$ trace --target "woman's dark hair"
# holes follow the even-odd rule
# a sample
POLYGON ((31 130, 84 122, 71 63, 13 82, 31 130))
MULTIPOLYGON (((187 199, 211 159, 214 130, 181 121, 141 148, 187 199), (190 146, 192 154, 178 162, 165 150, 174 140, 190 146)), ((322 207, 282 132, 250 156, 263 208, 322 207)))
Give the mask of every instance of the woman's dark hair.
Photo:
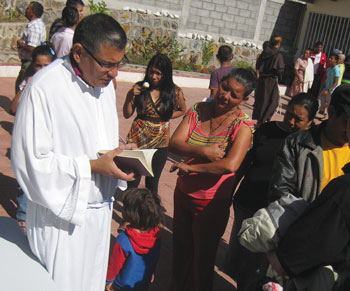
POLYGON ((125 191, 122 199, 123 203, 124 217, 126 221, 130 223, 130 226, 136 228, 147 231, 154 228, 163 222, 162 209, 160 199, 158 194, 153 193, 149 190, 144 188, 132 188, 125 191))
MULTIPOLYGON (((149 81, 148 73, 151 68, 155 68, 161 71, 162 77, 159 86, 160 95, 159 100, 156 105, 161 118, 164 121, 168 121, 171 117, 173 113, 175 102, 176 94, 175 85, 173 81, 172 64, 169 58, 165 54, 157 53, 149 62, 146 71, 144 79, 142 83, 147 82, 151 84, 150 79, 149 81)), ((138 109, 142 110, 146 97, 146 92, 142 92, 135 100, 135 104, 138 109)))
POLYGON ((310 121, 314 119, 319 107, 318 100, 312 94, 308 93, 300 93, 296 95, 289 101, 288 106, 299 105, 303 107, 307 110, 308 114, 308 120, 310 121))
POLYGON ((51 58, 51 61, 55 60, 57 56, 51 44, 47 42, 44 42, 44 44, 39 46, 35 47, 32 53, 32 57, 33 63, 39 55, 43 55, 47 56, 51 58))
POLYGON ((75 7, 79 5, 84 6, 85 6, 82 0, 67 0, 66 3, 65 7, 66 5, 66 7, 71 6, 75 7))
POLYGON ((62 12, 62 19, 65 27, 71 27, 77 24, 79 20, 79 15, 78 11, 75 7, 71 6, 67 6, 69 7, 65 7, 62 12))
POLYGON ((238 69, 234 69, 219 82, 222 83, 228 79, 233 78, 245 87, 246 89, 244 96, 245 97, 249 96, 254 89, 255 89, 257 80, 255 72, 251 69, 237 68, 238 69))
POLYGON ((218 52, 216 56, 220 62, 230 61, 233 54, 232 48, 230 46, 226 45, 222 45, 219 49, 218 52))
POLYGON ((121 50, 125 49, 127 41, 126 35, 123 29, 117 21, 112 17, 101 13, 93 14, 83 18, 76 27, 73 38, 73 44, 78 43, 82 44, 87 48, 93 53, 97 53, 99 51, 102 44, 106 44, 121 50))

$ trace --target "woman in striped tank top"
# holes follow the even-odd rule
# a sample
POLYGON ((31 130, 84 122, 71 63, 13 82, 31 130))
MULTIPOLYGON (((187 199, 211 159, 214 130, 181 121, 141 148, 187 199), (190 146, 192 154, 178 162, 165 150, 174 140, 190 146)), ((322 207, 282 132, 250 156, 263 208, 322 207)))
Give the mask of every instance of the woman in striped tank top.
POLYGON ((251 144, 252 138, 253 123, 250 119, 239 107, 246 102, 256 83, 255 72, 245 69, 234 69, 225 77, 221 81, 216 96, 212 102, 197 103, 189 110, 181 123, 174 133, 170 141, 169 150, 177 154, 188 157, 185 161, 174 164, 170 170, 174 171, 178 169, 178 178, 174 195, 173 250, 173 267, 172 290, 182 290, 201 291, 212 290, 212 285, 216 252, 220 239, 224 232, 229 217, 232 194, 235 181, 235 173, 240 166, 251 144))

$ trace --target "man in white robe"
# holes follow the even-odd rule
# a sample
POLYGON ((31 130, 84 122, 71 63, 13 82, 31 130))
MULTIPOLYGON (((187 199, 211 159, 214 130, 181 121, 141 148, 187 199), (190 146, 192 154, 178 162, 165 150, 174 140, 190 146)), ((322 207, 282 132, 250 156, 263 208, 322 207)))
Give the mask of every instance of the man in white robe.
POLYGON ((134 179, 133 173, 127 174, 121 171, 113 162, 113 158, 122 150, 118 148, 118 121, 115 103, 115 93, 111 80, 116 77, 125 52, 126 36, 120 25, 112 17, 101 14, 95 14, 84 18, 77 27, 74 37, 72 54, 63 59, 59 59, 35 75, 22 94, 15 122, 12 143, 12 168, 20 185, 29 198, 27 208, 27 234, 31 249, 52 276, 60 291, 99 291, 104 290, 108 260, 113 196, 116 187, 134 179), (113 150, 101 157, 97 156, 98 150, 113 150))

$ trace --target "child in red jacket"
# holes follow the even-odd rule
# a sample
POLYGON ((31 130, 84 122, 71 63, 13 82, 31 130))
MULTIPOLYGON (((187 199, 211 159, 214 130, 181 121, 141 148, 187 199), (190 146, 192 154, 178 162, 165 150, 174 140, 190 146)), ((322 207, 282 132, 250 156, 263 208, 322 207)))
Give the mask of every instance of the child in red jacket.
POLYGON ((162 209, 159 196, 147 189, 132 188, 124 192, 123 197, 123 218, 126 222, 126 227, 125 232, 120 233, 117 237, 109 263, 107 273, 106 290, 110 291, 115 290, 121 291, 126 290, 147 290, 149 283, 154 282, 154 271, 158 260, 161 242, 160 237, 159 225, 162 221, 162 209))

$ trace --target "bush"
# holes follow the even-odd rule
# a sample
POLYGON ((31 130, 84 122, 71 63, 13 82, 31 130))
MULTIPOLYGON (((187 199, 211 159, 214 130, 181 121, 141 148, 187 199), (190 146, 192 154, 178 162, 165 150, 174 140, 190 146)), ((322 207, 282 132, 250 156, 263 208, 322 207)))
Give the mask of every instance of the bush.
POLYGON ((202 73, 207 74, 211 74, 212 71, 215 70, 215 66, 204 66, 197 64, 190 59, 190 60, 178 60, 174 62, 173 63, 173 69, 178 70, 185 71, 202 73))
POLYGON ((132 45, 131 52, 128 52, 128 57, 130 61, 135 63, 142 64, 148 64, 149 61, 155 54, 159 53, 166 54, 172 62, 180 58, 180 54, 185 50, 185 47, 178 42, 176 38, 172 37, 165 36, 159 37, 153 37, 153 32, 149 33, 151 34, 141 36, 141 37, 132 39, 132 45))
POLYGON ((211 40, 208 42, 203 43, 202 50, 202 64, 206 66, 207 65, 208 65, 210 61, 213 57, 215 52, 216 52, 216 45, 215 45, 213 40, 211 40))
POLYGON ((8 19, 11 20, 15 18, 19 18, 20 17, 20 13, 19 12, 16 8, 14 9, 10 8, 7 12, 8 16, 8 19))
POLYGON ((241 61, 234 61, 233 64, 234 67, 239 68, 251 69, 255 71, 255 66, 248 62, 244 60, 239 60, 241 61))
POLYGON ((98 2, 95 5, 93 0, 89 0, 88 2, 88 6, 92 14, 99 13, 107 14, 108 16, 107 7, 107 6, 104 0, 98 2))

